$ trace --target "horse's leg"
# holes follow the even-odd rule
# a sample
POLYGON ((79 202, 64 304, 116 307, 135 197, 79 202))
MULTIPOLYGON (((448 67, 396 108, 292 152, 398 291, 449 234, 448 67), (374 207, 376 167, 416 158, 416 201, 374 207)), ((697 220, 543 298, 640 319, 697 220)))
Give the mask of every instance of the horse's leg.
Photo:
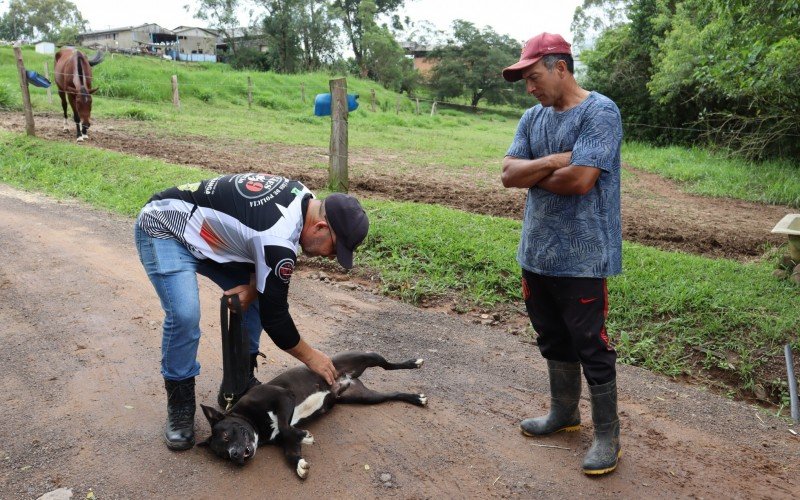
POLYGON ((67 100, 66 95, 64 91, 59 89, 58 92, 61 102, 63 111, 64 121, 63 131, 68 132, 69 128, 68 129, 67 114, 67 100))
POLYGON ((77 106, 76 97, 74 94, 70 94, 69 99, 73 112, 73 119, 75 123, 76 129, 76 139, 78 142, 82 142, 83 138, 81 134, 80 120, 79 116, 77 112, 77 106))
POLYGON ((88 127, 90 126, 82 122, 81 125, 81 131, 82 137, 85 141, 89 139, 88 132, 88 127))

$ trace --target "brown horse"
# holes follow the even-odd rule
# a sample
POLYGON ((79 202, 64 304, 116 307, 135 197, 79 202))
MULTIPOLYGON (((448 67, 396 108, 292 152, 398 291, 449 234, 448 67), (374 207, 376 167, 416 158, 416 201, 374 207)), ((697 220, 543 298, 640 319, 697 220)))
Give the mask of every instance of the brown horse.
POLYGON ((90 119, 92 103, 92 95, 98 88, 91 88, 92 78, 92 67, 102 62, 104 54, 101 50, 90 60, 81 52, 73 47, 63 47, 55 54, 55 78, 64 114, 64 130, 68 131, 67 120, 67 98, 73 113, 73 117, 77 131, 77 142, 88 138, 88 129, 90 125, 90 119))

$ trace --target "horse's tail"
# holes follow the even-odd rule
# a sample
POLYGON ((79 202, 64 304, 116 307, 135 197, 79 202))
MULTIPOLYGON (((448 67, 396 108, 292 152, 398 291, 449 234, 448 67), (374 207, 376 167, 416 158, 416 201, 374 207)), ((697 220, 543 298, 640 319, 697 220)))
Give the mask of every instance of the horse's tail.
POLYGON ((105 55, 105 51, 101 49, 97 52, 95 54, 88 62, 90 66, 94 66, 100 64, 104 59, 105 55))
POLYGON ((87 76, 84 70, 83 65, 85 61, 88 65, 88 60, 82 52, 78 51, 76 53, 76 63, 77 75, 79 83, 78 90, 80 94, 88 96, 89 92, 90 83, 87 82, 87 76))

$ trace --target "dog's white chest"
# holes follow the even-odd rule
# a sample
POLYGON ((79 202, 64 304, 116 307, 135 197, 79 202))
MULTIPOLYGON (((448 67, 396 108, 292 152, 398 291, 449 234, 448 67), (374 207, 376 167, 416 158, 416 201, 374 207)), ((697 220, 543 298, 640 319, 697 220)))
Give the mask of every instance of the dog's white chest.
POLYGON ((314 393, 309 396, 294 409, 294 414, 291 423, 293 425, 297 423, 298 421, 311 415, 322 407, 326 396, 331 392, 327 390, 314 393))
MULTIPOLYGON (((299 421, 312 415, 323 406, 325 398, 330 392, 326 390, 314 393, 307 397, 307 398, 294 408, 293 416, 290 424, 294 425, 299 421)), ((270 437, 270 441, 274 440, 279 433, 276 413, 269 411, 268 415, 272 423, 273 430, 270 437)))

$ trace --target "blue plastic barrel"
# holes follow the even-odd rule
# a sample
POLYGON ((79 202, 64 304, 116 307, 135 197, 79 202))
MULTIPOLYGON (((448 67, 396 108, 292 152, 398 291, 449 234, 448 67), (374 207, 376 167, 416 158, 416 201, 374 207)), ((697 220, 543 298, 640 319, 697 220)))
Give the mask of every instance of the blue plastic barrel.
POLYGON ((27 70, 26 73, 27 79, 29 83, 35 86, 43 88, 47 88, 51 86, 51 82, 47 79, 39 74, 35 71, 31 70, 27 70))
MULTIPOLYGON (((317 116, 329 116, 331 113, 331 93, 323 93, 316 96, 314 104, 314 114, 317 116)), ((347 94, 348 107, 348 111, 353 111, 358 108, 358 104, 357 100, 359 96, 358 94, 347 94)))

